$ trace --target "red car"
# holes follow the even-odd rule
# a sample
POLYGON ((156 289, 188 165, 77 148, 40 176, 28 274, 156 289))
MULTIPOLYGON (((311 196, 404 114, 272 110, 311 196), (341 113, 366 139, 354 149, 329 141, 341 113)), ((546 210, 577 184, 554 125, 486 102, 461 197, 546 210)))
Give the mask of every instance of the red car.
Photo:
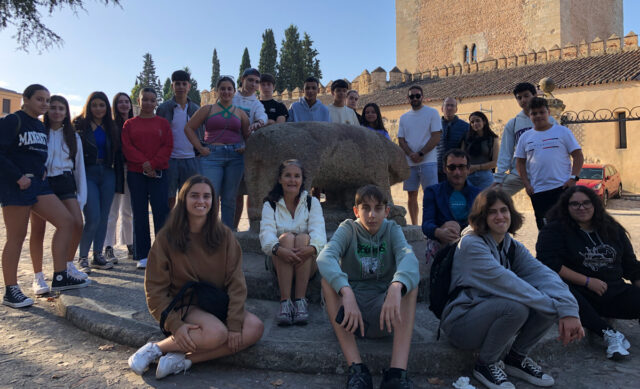
POLYGON ((613 165, 605 164, 584 164, 581 172, 579 176, 580 178, 577 184, 588 187, 594 190, 602 200, 604 205, 606 206, 609 198, 614 197, 620 197, 622 193, 622 186, 620 174, 613 165))

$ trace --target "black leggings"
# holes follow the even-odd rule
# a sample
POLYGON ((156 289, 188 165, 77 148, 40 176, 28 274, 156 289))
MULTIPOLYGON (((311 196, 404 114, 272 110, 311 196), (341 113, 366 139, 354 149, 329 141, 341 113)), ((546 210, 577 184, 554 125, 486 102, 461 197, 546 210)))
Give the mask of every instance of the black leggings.
POLYGON ((601 296, 582 286, 570 285, 570 289, 578 302, 580 319, 584 327, 600 336, 603 330, 611 329, 611 326, 601 317, 623 319, 640 319, 640 288, 633 285, 627 284, 622 281, 614 283, 608 283, 607 291, 601 296))
POLYGON ((545 217, 548 211, 553 207, 560 197, 565 189, 562 187, 557 188, 541 192, 535 193, 531 196, 531 201, 534 211, 538 230, 542 229, 546 223, 545 217))

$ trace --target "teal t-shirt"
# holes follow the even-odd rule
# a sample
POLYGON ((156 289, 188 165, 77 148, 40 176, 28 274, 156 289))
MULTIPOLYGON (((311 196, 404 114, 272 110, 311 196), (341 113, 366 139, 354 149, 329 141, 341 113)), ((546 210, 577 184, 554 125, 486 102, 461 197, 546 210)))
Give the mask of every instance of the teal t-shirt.
POLYGON ((468 212, 467 201, 464 195, 461 191, 453 191, 449 199, 449 206, 453 216, 455 220, 459 222, 464 221, 468 218, 468 212))

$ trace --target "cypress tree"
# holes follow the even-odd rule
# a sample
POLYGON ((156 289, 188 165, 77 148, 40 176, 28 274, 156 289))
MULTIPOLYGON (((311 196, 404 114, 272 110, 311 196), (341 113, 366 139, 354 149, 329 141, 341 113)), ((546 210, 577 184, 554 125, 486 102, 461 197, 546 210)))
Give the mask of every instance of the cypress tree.
POLYGON ((308 33, 304 32, 304 37, 301 43, 302 50, 303 66, 303 71, 305 78, 311 76, 321 79, 322 77, 322 73, 320 69, 319 60, 317 59, 318 51, 312 47, 313 42, 310 37, 308 33))
POLYGON ((220 77, 220 62, 218 58, 217 50, 214 48, 213 52, 212 61, 212 74, 211 78, 210 89, 213 91, 215 88, 218 81, 220 77))
POLYGON ((173 92, 171 86, 172 83, 170 78, 168 77, 167 77, 164 84, 163 88, 163 92, 162 96, 164 101, 170 100, 173 95, 173 92))
POLYGON ((189 75, 191 87, 188 93, 188 98, 195 103, 199 105, 200 105, 201 101, 200 91, 199 91, 197 82, 192 76, 192 74, 187 65, 183 70, 187 72, 189 75))
MULTIPOLYGON (((153 88, 155 90, 159 100, 162 101, 163 95, 163 90, 162 85, 159 79, 156 74, 156 70, 154 62, 150 53, 145 53, 143 56, 144 60, 143 69, 137 77, 137 81, 139 85, 139 89, 147 87, 153 88)), ((135 99, 137 102, 137 95, 135 99)))
POLYGON ((238 88, 241 84, 241 78, 243 73, 245 69, 250 68, 251 68, 251 64, 248 49, 249 48, 245 47, 242 57, 242 58, 239 71, 239 76, 237 79, 238 88))
POLYGON ((261 74, 268 73, 274 76, 276 75, 277 51, 273 30, 268 28, 262 35, 263 41, 260 53, 260 57, 258 69, 261 74))
POLYGON ((276 88, 280 93, 285 89, 293 90, 297 87, 301 87, 306 77, 303 72, 302 63, 302 48, 297 27, 292 24, 285 30, 285 36, 282 42, 279 56, 280 58, 277 67, 277 75, 276 88))

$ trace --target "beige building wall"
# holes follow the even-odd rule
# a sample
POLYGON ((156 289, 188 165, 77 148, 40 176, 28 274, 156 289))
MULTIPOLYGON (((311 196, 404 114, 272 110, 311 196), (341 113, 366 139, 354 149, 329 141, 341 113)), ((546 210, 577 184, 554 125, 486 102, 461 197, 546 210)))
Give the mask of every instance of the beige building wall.
POLYGON ((596 36, 605 39, 614 34, 623 35, 622 14, 622 0, 459 0, 453 3, 449 0, 396 0, 396 63, 400 70, 407 70, 411 73, 431 70, 437 67, 464 62, 464 47, 477 47, 477 60, 481 61, 489 57, 498 58, 502 56, 516 55, 531 50, 550 49, 556 45, 562 47, 569 43, 578 44, 582 39, 590 43, 596 36))
MULTIPOLYGON (((586 162, 597 163, 611 163, 621 171, 624 189, 636 193, 640 193, 640 126, 640 120, 626 122, 627 136, 627 149, 619 149, 618 125, 616 122, 606 123, 575 124, 570 126, 583 150, 586 162)), ((566 106, 565 111, 597 110, 603 108, 614 110, 619 107, 633 108, 640 103, 640 82, 625 82, 585 87, 561 89, 553 92, 555 97, 562 100, 566 106)), ((500 135, 507 122, 521 110, 512 95, 498 95, 463 99, 459 102, 458 113, 462 119, 467 120, 469 113, 482 109, 492 122, 492 128, 500 135)), ((393 139, 397 140, 397 126, 399 117, 409 109, 409 103, 402 105, 380 107, 386 125, 393 139)), ((440 110, 442 101, 428 101, 426 104, 440 110)), ((517 201, 528 207, 526 202, 517 201)))
POLYGON ((8 91, 0 90, 0 106, 0 110, 3 112, 0 112, 0 117, 3 117, 10 113, 13 113, 21 108, 22 100, 22 95, 17 93, 12 93, 8 91), (4 101, 9 99, 9 107, 8 112, 4 112, 4 101))

